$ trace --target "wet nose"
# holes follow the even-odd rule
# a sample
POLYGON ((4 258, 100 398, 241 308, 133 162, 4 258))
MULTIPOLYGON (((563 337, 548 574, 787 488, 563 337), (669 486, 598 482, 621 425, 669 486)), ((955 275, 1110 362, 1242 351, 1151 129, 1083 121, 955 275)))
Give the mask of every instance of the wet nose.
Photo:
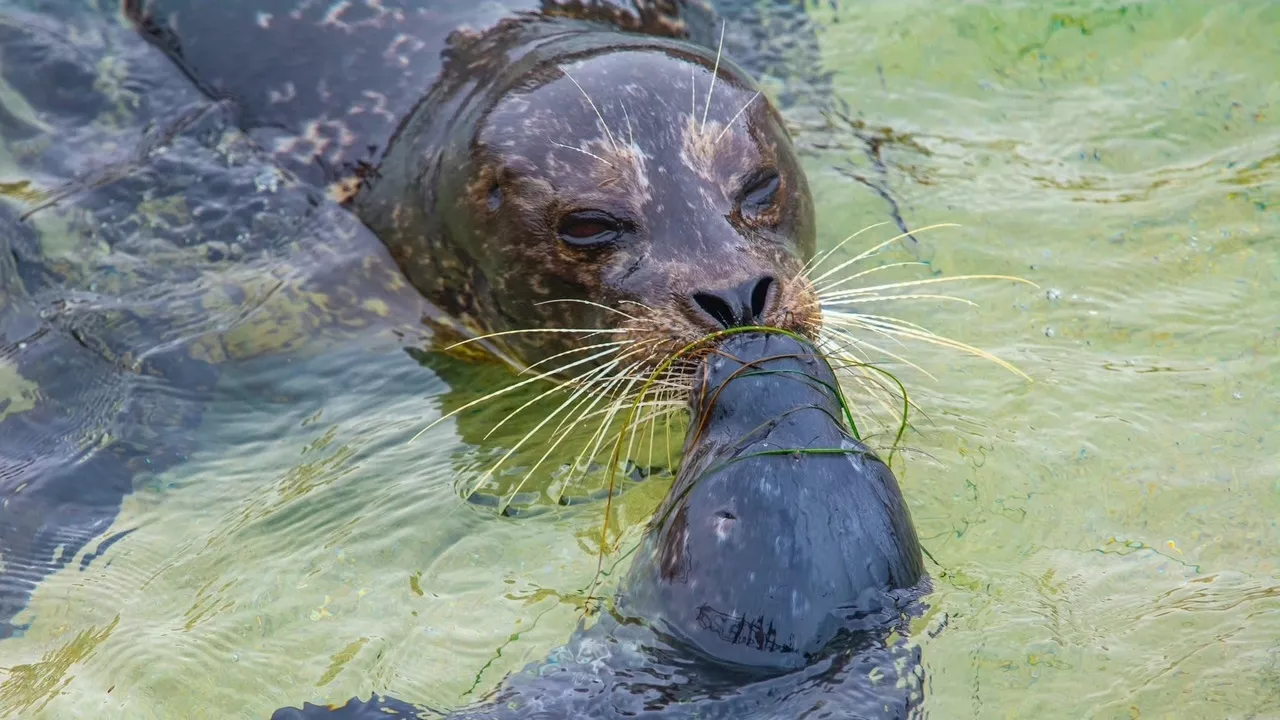
POLYGON ((762 276, 743 283, 737 286, 714 292, 697 292, 692 295, 696 308, 724 329, 758 324, 762 322, 769 305, 771 287, 774 283, 774 278, 770 276, 762 276))

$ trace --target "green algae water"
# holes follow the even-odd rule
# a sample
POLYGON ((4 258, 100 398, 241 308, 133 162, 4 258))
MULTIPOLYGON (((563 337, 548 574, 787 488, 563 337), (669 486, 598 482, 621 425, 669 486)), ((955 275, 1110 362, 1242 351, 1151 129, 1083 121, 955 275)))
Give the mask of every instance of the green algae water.
MULTIPOLYGON (((816 7, 826 62, 859 130, 879 137, 884 173, 853 143, 844 151, 800 127, 825 247, 886 218, 886 205, 851 175, 887 182, 913 227, 952 222, 877 256, 875 263, 925 261, 918 278, 990 273, 1022 276, 1039 288, 989 281, 943 288, 980 306, 926 299, 879 305, 881 311, 993 352, 1031 376, 1031 383, 990 363, 922 342, 891 348, 931 374, 892 364, 917 406, 897 472, 930 560, 935 590, 913 632, 924 653, 928 717, 1280 718, 1280 87, 1280 3, 1254 2, 864 2, 816 7)), ((443 709, 469 702, 570 636, 595 569, 604 508, 592 503, 511 519, 458 501, 458 487, 494 459, 469 420, 442 423, 414 443, 406 442, 467 386, 498 382, 496 374, 444 361, 412 362, 402 339, 389 331, 227 368, 187 463, 139 479, 110 532, 133 531, 92 559, 95 543, 40 585, 22 616, 26 634, 0 642, 0 716, 18 718, 262 718, 278 707, 384 692, 443 709)), ((615 504, 623 541, 635 538, 667 485, 654 478, 629 486, 615 504)), ((838 253, 846 258, 893 235, 883 226, 838 253)), ((21 383, 0 365, 0 392, 19 394, 21 383)))

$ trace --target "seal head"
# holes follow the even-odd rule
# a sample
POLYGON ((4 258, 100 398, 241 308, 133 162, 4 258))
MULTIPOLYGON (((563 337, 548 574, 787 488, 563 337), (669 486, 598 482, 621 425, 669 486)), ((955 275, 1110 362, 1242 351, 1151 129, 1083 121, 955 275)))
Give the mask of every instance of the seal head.
POLYGON ((656 631, 682 641, 723 662, 767 668, 789 668, 807 664, 841 632, 870 631, 888 625, 909 592, 924 576, 919 543, 891 469, 847 431, 836 378, 813 348, 788 336, 746 334, 731 337, 704 364, 701 386, 693 398, 695 416, 678 480, 654 519, 624 585, 619 605, 623 613, 645 619, 656 631))
MULTIPOLYGON (((677 40, 603 33, 576 33, 544 40, 515 61, 496 70, 485 93, 429 99, 430 116, 406 123, 383 165, 385 174, 356 205, 390 249, 416 287, 479 332, 562 328, 603 329, 646 347, 637 357, 664 357, 711 331, 742 325, 770 325, 807 333, 816 331, 817 307, 800 268, 814 250, 814 204, 782 119, 744 72, 704 48, 677 40), (456 100, 448 131, 428 127, 446 121, 449 97, 456 100)), ((502 338, 504 347, 527 362, 574 349, 582 340, 563 334, 524 331, 502 338)))

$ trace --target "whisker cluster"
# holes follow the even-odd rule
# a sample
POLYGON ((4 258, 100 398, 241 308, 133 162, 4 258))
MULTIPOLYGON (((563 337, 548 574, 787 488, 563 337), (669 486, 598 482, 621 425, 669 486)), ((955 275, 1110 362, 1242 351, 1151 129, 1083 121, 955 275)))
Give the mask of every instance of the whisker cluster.
MULTIPOLYGON (((559 496, 547 491, 557 503, 571 484, 584 480, 601 455, 625 444, 624 461, 634 459, 637 443, 648 442, 649 468, 655 455, 673 465, 675 458, 670 444, 683 439, 670 433, 670 425, 684 414, 692 363, 675 361, 659 377, 650 370, 671 358, 659 349, 660 340, 628 337, 634 332, 623 328, 594 328, 552 328, 509 330, 478 335, 446 347, 446 351, 471 343, 520 334, 551 333, 574 334, 578 340, 604 335, 616 338, 610 341, 586 344, 556 353, 519 369, 516 381, 464 404, 435 419, 414 436, 414 440, 441 423, 539 382, 531 397, 493 423, 482 438, 487 441, 517 417, 534 407, 553 402, 548 411, 535 414, 536 423, 502 452, 463 492, 468 497, 482 489, 522 449, 532 444, 539 452, 510 491, 505 491, 499 508, 503 512, 551 457, 572 436, 582 434, 581 446, 567 465, 567 474, 557 483, 559 496), (629 419, 620 429, 616 426, 624 413, 629 419), (658 434, 658 424, 665 425, 665 432, 658 434)), ((643 322, 633 314, 586 300, 555 300, 546 302, 574 302, 600 307, 636 323, 643 322)))
MULTIPOLYGON (((934 380, 934 375, 906 357, 906 341, 918 341, 968 354, 991 362, 1026 379, 1031 378, 1012 364, 986 351, 958 340, 937 334, 918 324, 886 315, 866 311, 867 306, 898 302, 929 301, 953 302, 978 308, 977 303, 962 297, 928 291, 928 286, 975 281, 1007 281, 1035 286, 1032 282, 1016 276, 990 274, 949 276, 865 284, 864 278, 900 268, 923 265, 919 262, 892 262, 864 268, 863 264, 894 243, 908 237, 907 233, 898 234, 824 270, 823 265, 839 250, 863 234, 889 223, 885 222, 862 228, 831 248, 815 256, 800 272, 812 285, 820 312, 820 327, 813 328, 820 349, 836 368, 836 361, 844 361, 846 381, 862 392, 873 406, 896 418, 890 425, 906 424, 906 418, 902 416, 911 405, 900 389, 888 381, 872 358, 878 356, 907 366, 934 380)), ((856 401, 851 404, 860 417, 860 425, 871 426, 874 420, 866 403, 856 401)), ((959 225, 942 223, 913 230, 916 234, 959 225)))
MULTIPOLYGON (((618 326, 520 329, 491 332, 452 344, 446 351, 477 342, 523 335, 569 334, 577 345, 521 367, 512 383, 467 402, 430 422, 415 438, 441 423, 526 388, 530 396, 494 422, 482 436, 488 442, 525 412, 533 425, 516 438, 463 490, 467 498, 486 487, 506 467, 520 478, 501 492, 500 511, 504 512, 559 450, 565 455, 555 479, 544 491, 552 501, 562 502, 571 487, 596 470, 607 479, 606 521, 601 540, 602 552, 607 552, 609 519, 616 476, 624 466, 675 470, 688 416, 688 397, 702 352, 722 336, 733 332, 771 330, 767 328, 736 328, 707 335, 675 351, 676 340, 654 330, 659 313, 636 301, 620 301, 616 307, 581 299, 555 299, 540 303, 576 303, 602 310, 617 318, 618 326), (508 467, 523 448, 533 448, 528 460, 517 469, 508 467)), ((867 262, 906 234, 898 234, 837 263, 831 260, 840 249, 883 223, 862 229, 810 260, 792 280, 808 284, 818 311, 805 331, 852 395, 845 407, 860 439, 891 438, 890 457, 899 449, 912 405, 902 381, 875 361, 884 359, 909 367, 934 380, 934 375, 910 358, 908 343, 917 341, 973 355, 1027 378, 1016 366, 980 348, 933 332, 918 324, 867 309, 893 302, 953 302, 974 307, 978 305, 965 297, 931 291, 933 285, 989 280, 1034 284, 1014 276, 990 274, 937 277, 886 282, 874 280, 887 272, 924 263, 890 262, 868 267, 867 262), (896 432, 874 432, 877 426, 896 428, 896 432)), ((956 225, 940 224, 914 230, 916 234, 956 225)))

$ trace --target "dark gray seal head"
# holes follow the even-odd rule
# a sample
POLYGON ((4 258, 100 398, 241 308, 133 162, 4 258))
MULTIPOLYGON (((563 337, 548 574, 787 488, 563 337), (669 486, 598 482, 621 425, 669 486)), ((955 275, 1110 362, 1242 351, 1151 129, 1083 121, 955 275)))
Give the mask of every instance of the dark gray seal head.
POLYGON ((625 612, 721 661, 763 667, 798 667, 812 660, 840 631, 854 629, 866 621, 880 626, 882 613, 899 605, 898 592, 914 587, 923 576, 920 546, 899 488, 890 468, 847 430, 839 385, 828 364, 808 345, 788 336, 748 334, 731 337, 705 361, 699 390, 693 397, 694 418, 677 482, 656 515, 625 583, 620 605, 625 612))
MULTIPOLYGON (((918 649, 888 639, 893 631, 903 634, 927 585, 917 537, 893 474, 869 449, 850 434, 838 384, 828 364, 809 343, 787 335, 749 333, 728 337, 702 364, 692 396, 693 418, 678 479, 649 527, 612 610, 541 662, 513 675, 484 704, 449 715, 456 718, 603 717, 799 717, 815 710, 820 717, 906 717, 922 697, 918 649)), ((278 711, 276 720, 330 717, 417 717, 420 711, 400 701, 376 696, 368 702, 354 700, 335 712, 313 705, 278 711)))
MULTIPOLYGON (((394 138, 374 183, 354 201, 360 216, 384 240, 414 285, 477 332, 567 328, 599 328, 616 332, 655 364, 710 331, 742 325, 769 325, 808 334, 818 330, 818 306, 800 268, 814 252, 814 208, 806 180, 782 118, 745 73, 712 50, 679 40, 606 32, 589 26, 511 42, 524 50, 518 61, 498 65, 468 88, 467 96, 429 96, 394 138)), ((579 337, 563 333, 519 332, 500 338, 500 346, 529 362, 582 346, 579 337)), ((488 62, 495 50, 473 50, 488 62)))

